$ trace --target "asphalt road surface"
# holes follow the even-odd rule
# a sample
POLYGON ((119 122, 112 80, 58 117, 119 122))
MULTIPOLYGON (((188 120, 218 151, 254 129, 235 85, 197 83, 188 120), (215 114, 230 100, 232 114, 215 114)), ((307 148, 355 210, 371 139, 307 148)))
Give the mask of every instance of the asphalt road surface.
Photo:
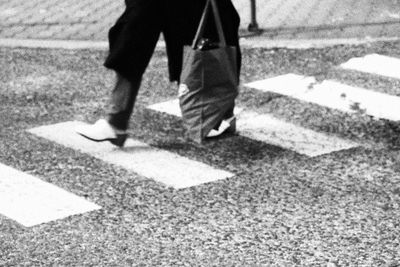
POLYGON ((237 104, 240 109, 237 134, 209 141, 201 145, 186 141, 179 114, 173 113, 177 91, 176 86, 168 83, 166 58, 162 49, 157 51, 145 76, 129 131, 132 143, 124 149, 86 142, 74 134, 73 126, 83 122, 92 122, 104 115, 114 76, 101 66, 106 52, 97 50, 66 50, 58 49, 0 48, 0 252, 0 266, 398 266, 400 262, 399 234, 400 228, 400 185, 399 128, 397 122, 400 81, 398 63, 400 56, 400 42, 379 42, 362 45, 343 45, 323 48, 297 49, 244 49, 242 84, 237 104))

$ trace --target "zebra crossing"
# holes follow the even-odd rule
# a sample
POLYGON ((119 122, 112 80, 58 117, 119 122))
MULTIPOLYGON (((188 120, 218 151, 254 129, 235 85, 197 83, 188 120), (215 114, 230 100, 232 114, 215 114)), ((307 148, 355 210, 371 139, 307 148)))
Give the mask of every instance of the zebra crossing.
POLYGON ((139 141, 132 139, 128 139, 122 149, 118 148, 107 142, 100 143, 96 143, 81 137, 76 133, 75 129, 82 125, 82 122, 72 121, 30 129, 29 132, 70 148, 86 153, 105 162, 119 166, 143 176, 152 179, 165 185, 170 186, 176 189, 180 189, 231 177, 235 174, 214 168, 201 162, 195 161, 167 151, 155 148, 139 141))
POLYGON ((88 212, 100 209, 101 207, 93 203, 66 191, 54 185, 45 182, 40 179, 33 176, 17 170, 0 163, 0 213, 16 221, 26 227, 29 227, 74 215, 88 212))
POLYGON ((350 86, 339 82, 327 80, 320 83, 316 82, 315 77, 309 77, 293 74, 287 74, 280 76, 247 84, 246 86, 260 90, 264 92, 271 92, 284 95, 315 104, 349 113, 353 113, 358 112, 378 118, 396 121, 400 119, 400 97, 386 94, 357 87, 350 86))
MULTIPOLYGON (((129 139, 123 149, 118 149, 107 143, 93 143, 82 138, 73 131, 83 122, 70 121, 34 128, 27 131, 32 134, 72 149, 80 151, 105 162, 119 166, 174 189, 182 189, 234 177, 234 173, 154 147, 134 139, 129 139)), ((53 185, 48 184, 33 176, 0 164, 0 214, 28 227, 99 209, 102 207, 53 185)), ((246 84, 244 86, 267 92, 271 92, 326 107, 343 111, 348 113, 361 112, 372 116, 396 121, 400 119, 400 97, 351 86, 335 81, 328 80, 318 83, 315 78, 290 73, 246 84)), ((360 146, 362 144, 305 128, 276 118, 268 114, 261 114, 240 107, 235 110, 237 118, 238 135, 284 148, 309 157, 315 157, 360 146)), ((400 59, 373 54, 360 58, 353 58, 339 67, 343 68, 392 78, 400 79, 400 59), (385 67, 377 68, 380 63, 385 67)), ((177 99, 149 105, 148 109, 180 117, 181 116, 177 99)))
POLYGON ((400 59, 381 55, 377 54, 370 54, 363 57, 353 58, 346 62, 340 65, 342 68, 346 69, 359 71, 374 74, 392 78, 400 79, 400 59))
MULTIPOLYGON (((242 108, 238 108, 235 112, 237 117, 237 131, 242 136, 294 151, 301 154, 311 157, 318 156, 336 151, 348 149, 359 146, 356 142, 341 139, 301 127, 275 118, 267 114, 261 114, 251 111, 246 111, 242 108)), ((164 102, 149 106, 149 109, 169 114, 174 116, 181 117, 178 100, 173 100, 164 102)))

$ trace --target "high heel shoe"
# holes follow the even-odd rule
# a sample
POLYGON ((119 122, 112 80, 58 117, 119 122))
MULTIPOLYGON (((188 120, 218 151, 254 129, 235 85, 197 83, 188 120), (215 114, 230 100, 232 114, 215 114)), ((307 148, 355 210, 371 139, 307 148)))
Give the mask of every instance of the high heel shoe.
POLYGON ((232 134, 236 132, 236 118, 235 116, 231 116, 233 117, 223 120, 222 121, 219 126, 218 129, 213 129, 208 133, 207 138, 211 138, 219 136, 225 133, 229 133, 232 134))
POLYGON ((128 136, 125 131, 118 131, 111 126, 106 120, 100 119, 95 123, 91 125, 85 125, 78 128, 76 132, 82 136, 92 141, 99 142, 108 141, 117 146, 122 147, 124 144, 128 136))

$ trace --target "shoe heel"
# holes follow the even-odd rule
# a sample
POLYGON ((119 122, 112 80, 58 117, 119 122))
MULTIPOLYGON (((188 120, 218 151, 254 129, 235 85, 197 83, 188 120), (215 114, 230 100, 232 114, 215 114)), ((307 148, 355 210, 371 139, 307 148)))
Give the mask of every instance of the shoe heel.
POLYGON ((229 128, 224 132, 231 134, 237 133, 236 132, 236 118, 234 118, 228 123, 230 124, 229 128))
POLYGON ((123 147, 128 135, 126 134, 117 134, 117 138, 108 140, 114 145, 121 147, 123 147))

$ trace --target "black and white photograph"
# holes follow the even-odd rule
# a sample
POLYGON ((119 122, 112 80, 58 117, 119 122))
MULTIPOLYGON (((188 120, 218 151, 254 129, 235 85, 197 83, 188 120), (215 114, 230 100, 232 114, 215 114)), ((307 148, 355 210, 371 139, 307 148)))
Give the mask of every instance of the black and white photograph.
POLYGON ((212 267, 320 267, 400 267, 400 0, 29 0, 0 0, 0 267, 70 266, 75 267, 163 266, 212 267))

